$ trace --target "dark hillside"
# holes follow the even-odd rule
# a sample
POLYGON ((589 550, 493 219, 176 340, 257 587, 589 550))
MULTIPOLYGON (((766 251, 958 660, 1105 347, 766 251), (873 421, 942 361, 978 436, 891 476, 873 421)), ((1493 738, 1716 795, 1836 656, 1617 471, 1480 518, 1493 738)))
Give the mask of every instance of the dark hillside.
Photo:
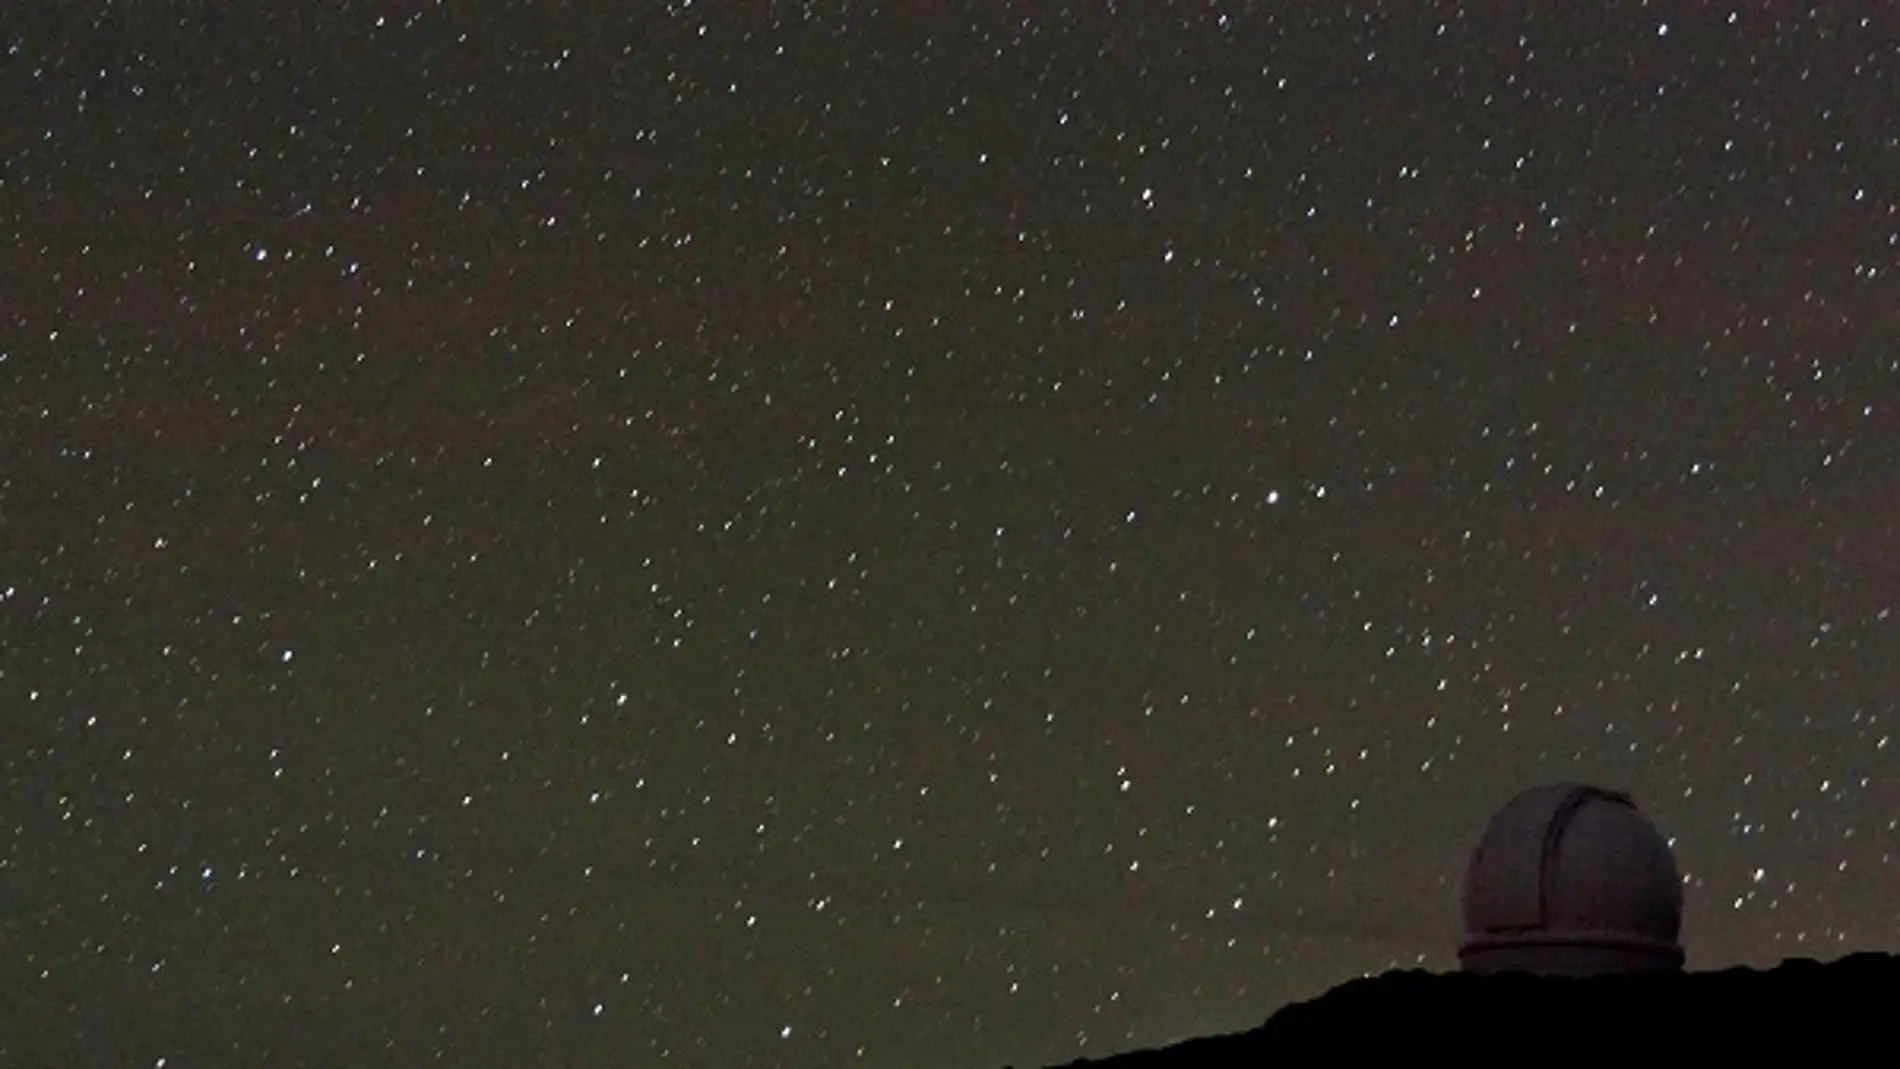
POLYGON ((1531 1056, 1573 1059, 1582 1051, 1618 1055, 1729 1049, 1755 1043, 1780 1054, 1827 1057, 1852 1050, 1869 1059, 1882 1059, 1891 1043, 1893 1020, 1880 1011, 1900 988, 1900 958, 1882 954, 1857 954, 1829 963, 1797 958, 1772 969, 1566 979, 1399 972, 1347 983, 1312 1001, 1288 1006, 1251 1031, 1188 1041, 1171 1047, 1070 1064, 1066 1069, 1204 1069, 1302 1064, 1314 1056, 1395 1055, 1518 1060, 1531 1056))

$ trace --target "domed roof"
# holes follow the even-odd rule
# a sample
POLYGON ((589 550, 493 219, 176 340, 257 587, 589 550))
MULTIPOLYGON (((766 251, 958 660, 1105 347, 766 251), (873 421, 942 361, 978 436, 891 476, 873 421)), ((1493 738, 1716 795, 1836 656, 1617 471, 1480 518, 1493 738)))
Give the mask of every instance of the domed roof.
POLYGON ((1466 971, 1578 975, 1680 968, 1685 958, 1679 941, 1683 902, 1681 880, 1668 842, 1625 794, 1583 784, 1560 783, 1537 787, 1515 796, 1494 816, 1469 861, 1463 899, 1465 937, 1458 954, 1466 971))

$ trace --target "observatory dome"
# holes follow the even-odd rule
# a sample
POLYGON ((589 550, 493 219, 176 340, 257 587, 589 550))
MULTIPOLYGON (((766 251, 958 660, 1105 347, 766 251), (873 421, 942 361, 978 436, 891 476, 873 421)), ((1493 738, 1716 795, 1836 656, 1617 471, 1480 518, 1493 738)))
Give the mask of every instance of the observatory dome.
POLYGON ((1560 783, 1533 788, 1514 797, 1493 817, 1469 860, 1463 896, 1464 938, 1458 954, 1465 971, 1481 973, 1520 972, 1568 976, 1679 969, 1685 958, 1679 942, 1683 901, 1681 880, 1669 843, 1626 794, 1582 784, 1560 783))

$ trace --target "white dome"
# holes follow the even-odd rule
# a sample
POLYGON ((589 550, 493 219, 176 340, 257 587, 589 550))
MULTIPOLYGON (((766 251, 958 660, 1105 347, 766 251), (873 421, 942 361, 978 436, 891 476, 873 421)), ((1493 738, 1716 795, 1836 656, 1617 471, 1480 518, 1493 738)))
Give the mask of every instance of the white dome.
POLYGON ((1465 936, 1458 955, 1466 971, 1583 975, 1681 968, 1684 957, 1679 941, 1683 901, 1681 880, 1668 842, 1625 794, 1581 784, 1561 783, 1533 788, 1514 797, 1494 816, 1469 861, 1463 900, 1465 936))

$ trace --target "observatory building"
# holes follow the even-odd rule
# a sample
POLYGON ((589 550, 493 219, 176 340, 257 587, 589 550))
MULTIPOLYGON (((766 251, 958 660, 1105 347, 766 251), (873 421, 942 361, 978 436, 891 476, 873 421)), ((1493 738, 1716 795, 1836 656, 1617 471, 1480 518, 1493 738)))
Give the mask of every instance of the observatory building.
POLYGON ((1560 783, 1533 788, 1515 796, 1492 818, 1469 861, 1463 893, 1464 937, 1458 952, 1464 971, 1485 974, 1516 972, 1556 976, 1582 976, 1681 969, 1685 956, 1679 941, 1683 905, 1682 882, 1669 843, 1626 794, 1582 784, 1560 783))

